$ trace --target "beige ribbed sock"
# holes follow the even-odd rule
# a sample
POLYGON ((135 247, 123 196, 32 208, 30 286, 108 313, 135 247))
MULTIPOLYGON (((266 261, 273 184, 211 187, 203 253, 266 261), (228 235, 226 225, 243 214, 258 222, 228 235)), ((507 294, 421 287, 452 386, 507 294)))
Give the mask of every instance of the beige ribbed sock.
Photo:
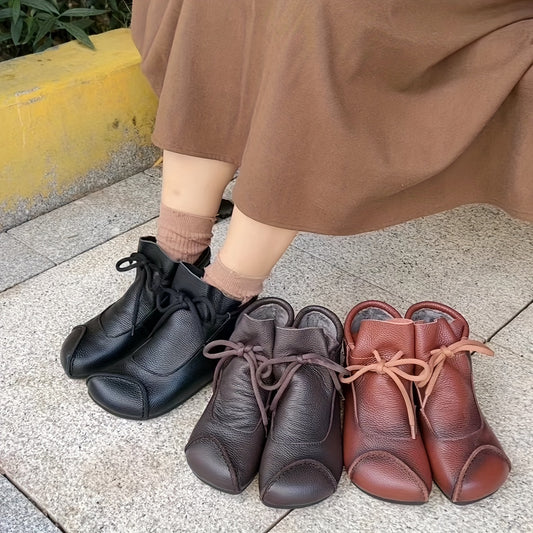
POLYGON ((263 288, 263 283, 266 278, 249 277, 231 270, 224 265, 218 255, 214 262, 205 269, 203 280, 207 283, 217 288, 226 295, 234 299, 246 302, 261 292, 263 288))
POLYGON ((200 216, 176 210, 169 207, 161 203, 160 210, 160 216, 158 222, 157 241, 162 250, 171 258, 176 261, 180 260, 190 263, 194 263, 205 249, 209 246, 212 236, 212 228, 215 222, 215 217, 200 216))

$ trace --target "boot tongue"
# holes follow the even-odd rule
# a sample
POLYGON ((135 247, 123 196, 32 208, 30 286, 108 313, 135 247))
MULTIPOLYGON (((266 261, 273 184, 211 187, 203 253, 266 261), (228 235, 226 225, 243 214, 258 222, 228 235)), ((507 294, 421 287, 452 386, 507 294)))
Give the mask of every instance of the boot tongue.
POLYGON ((225 295, 218 289, 208 284, 201 279, 203 271, 193 265, 179 262, 172 284, 173 289, 184 292, 191 298, 206 297, 214 306, 218 314, 222 314, 234 311, 242 304, 239 300, 235 300, 225 295))
POLYGON ((375 357, 372 351, 377 350, 383 360, 388 361, 400 350, 404 352, 406 358, 414 357, 413 334, 413 324, 412 320, 398 318, 384 321, 376 320, 362 320, 359 330, 354 336, 354 346, 349 353, 349 364, 366 364, 375 362, 375 357))
POLYGON ((291 328, 276 328, 275 351, 275 357, 281 357, 311 353, 330 358, 330 354, 334 353, 335 345, 338 345, 337 340, 325 334, 323 328, 310 327, 301 329, 291 328))
POLYGON ((155 237, 141 237, 138 246, 138 252, 144 255, 154 264, 162 270, 164 277, 166 277, 174 273, 177 263, 165 254, 156 242, 155 237))
POLYGON ((272 358, 275 334, 275 326, 276 324, 274 319, 255 319, 244 313, 239 319, 237 326, 230 338, 234 342, 241 342, 246 345, 255 346, 261 346, 264 350, 263 355, 269 358, 272 358))
POLYGON ((431 355, 430 353, 433 349, 452 344, 468 334, 468 327, 463 321, 456 319, 449 321, 444 318, 440 318, 431 322, 414 322, 417 357, 426 361, 430 359, 431 355))

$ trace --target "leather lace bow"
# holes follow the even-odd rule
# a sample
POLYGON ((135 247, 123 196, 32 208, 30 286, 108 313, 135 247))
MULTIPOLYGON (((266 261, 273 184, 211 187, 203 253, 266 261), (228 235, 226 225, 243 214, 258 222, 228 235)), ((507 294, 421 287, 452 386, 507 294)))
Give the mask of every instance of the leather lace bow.
POLYGON ((389 361, 384 361, 377 350, 372 351, 375 358, 376 362, 362 365, 351 365, 346 367, 346 370, 350 372, 350 376, 340 378, 341 382, 347 384, 351 383, 368 372, 375 372, 375 373, 389 376, 397 386, 402 395, 407 411, 411 434, 412 439, 416 438, 415 411, 410 397, 400 379, 401 378, 411 382, 419 383, 427 380, 430 373, 430 368, 427 363, 418 359, 410 358, 403 358, 404 353, 400 350, 389 361), (405 365, 417 365, 423 368, 421 373, 417 375, 410 374, 397 367, 405 365))
POLYGON ((135 332, 135 328, 139 312, 141 295, 145 284, 149 291, 155 291, 160 287, 163 276, 162 270, 153 263, 143 253, 137 252, 125 258, 119 260, 116 264, 117 271, 122 272, 128 271, 133 269, 137 269, 141 276, 141 282, 139 285, 139 290, 135 298, 134 307, 132 317, 131 335, 133 336, 135 332))
POLYGON ((204 356, 210 359, 221 359, 216 367, 213 380, 215 387, 218 382, 218 377, 226 361, 234 357, 241 357, 249 364, 251 383, 256 401, 261 414, 262 423, 266 429, 268 422, 267 410, 262 399, 258 381, 256 377, 256 372, 262 363, 268 360, 263 354, 264 350, 261 346, 253 345, 246 345, 240 342, 235 342, 223 340, 216 340, 207 344, 204 348, 203 352, 204 356), (225 347, 226 349, 222 351, 210 351, 218 347, 225 347))
POLYGON ((450 358, 452 358, 459 354, 464 354, 472 352, 476 352, 493 357, 494 353, 491 349, 481 342, 464 338, 448 346, 442 346, 436 349, 430 351, 430 358, 428 362, 430 372, 426 379, 422 380, 417 384, 419 389, 426 386, 422 403, 422 408, 424 407, 429 397, 432 392, 445 363, 450 358))
POLYGON ((338 392, 342 394, 341 386, 338 379, 337 374, 345 374, 346 370, 340 365, 324 357, 314 353, 308 353, 300 355, 294 355, 269 359, 265 360, 257 369, 256 373, 258 382, 263 389, 271 391, 277 390, 275 395, 270 404, 269 408, 272 413, 276 411, 278 403, 283 394, 289 385, 295 373, 304 365, 310 365, 319 366, 327 369, 334 385, 338 392), (271 384, 264 382, 272 373, 273 367, 279 364, 287 364, 280 377, 275 383, 271 384))
POLYGON ((160 287, 156 295, 156 305, 158 310, 163 313, 155 327, 154 331, 162 324, 166 321, 167 317, 176 311, 184 308, 194 314, 198 322, 208 326, 214 324, 216 319, 216 310, 212 302, 205 296, 200 296, 192 298, 180 290, 176 290, 172 288, 160 287))

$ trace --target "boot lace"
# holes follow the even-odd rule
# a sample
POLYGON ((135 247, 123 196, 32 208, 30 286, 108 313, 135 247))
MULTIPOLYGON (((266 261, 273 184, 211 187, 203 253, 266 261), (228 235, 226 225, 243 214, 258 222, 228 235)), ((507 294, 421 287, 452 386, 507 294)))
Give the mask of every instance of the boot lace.
POLYGON ((216 340, 207 344, 204 348, 203 352, 204 356, 210 359, 220 359, 217 365, 214 373, 213 382, 215 386, 218 382, 218 377, 226 361, 234 357, 239 357, 245 360, 249 366, 251 382, 254 394, 261 416, 262 422, 266 430, 268 423, 267 409, 262 399, 256 374, 258 367, 263 363, 268 360, 264 355, 264 349, 258 345, 247 345, 241 342, 234 342, 227 340, 216 340), (212 351, 220 347, 227 348, 222 351, 212 351))
POLYGON ((347 377, 340 377, 341 382, 347 384, 351 383, 368 372, 374 372, 378 374, 389 376, 397 386, 402 395, 407 411, 410 429, 412 438, 416 439, 415 411, 410 397, 402 383, 400 378, 413 382, 418 383, 426 380, 430 373, 430 368, 427 363, 418 359, 410 358, 403 358, 404 353, 400 350, 389 360, 385 362, 377 350, 372 351, 376 362, 362 365, 351 365, 346 367, 346 370, 352 374, 347 377), (417 375, 407 373, 398 367, 404 365, 417 365, 423 368, 421 373, 417 375))
POLYGON ((288 387, 294 375, 302 366, 311 365, 326 368, 337 391, 342 395, 342 387, 339 381, 337 374, 346 374, 345 368, 331 360, 324 357, 318 354, 312 352, 299 355, 293 355, 268 359, 263 362, 257 369, 256 373, 259 384, 263 389, 270 391, 277 391, 270 403, 269 408, 272 414, 275 414, 279 401, 288 387), (264 381, 272 375, 273 367, 279 364, 287 364, 278 380, 273 385, 264 381))
POLYGON ((151 291, 155 293, 162 285, 163 275, 162 270, 143 254, 139 252, 135 252, 128 257, 120 259, 116 265, 117 271, 122 272, 137 269, 140 274, 141 282, 134 301, 134 307, 132 315, 131 331, 131 335, 134 336, 139 311, 142 292, 145 285, 151 291))
POLYGON ((163 314, 155 326, 154 331, 158 329, 160 325, 164 323, 168 317, 176 311, 184 309, 189 311, 194 315, 198 322, 205 324, 208 328, 215 325, 217 317, 216 309, 207 296, 200 296, 192 298, 183 292, 169 287, 160 286, 156 294, 156 307, 163 314))
POLYGON ((448 346, 442 346, 436 349, 430 351, 430 358, 428 362, 429 368, 429 372, 425 378, 418 383, 418 389, 425 387, 424 396, 422 403, 422 408, 424 408, 428 399, 432 392, 440 374, 447 360, 453 358, 457 355, 465 355, 468 353, 475 352, 493 357, 494 352, 487 346, 481 342, 465 338, 462 339, 448 346))

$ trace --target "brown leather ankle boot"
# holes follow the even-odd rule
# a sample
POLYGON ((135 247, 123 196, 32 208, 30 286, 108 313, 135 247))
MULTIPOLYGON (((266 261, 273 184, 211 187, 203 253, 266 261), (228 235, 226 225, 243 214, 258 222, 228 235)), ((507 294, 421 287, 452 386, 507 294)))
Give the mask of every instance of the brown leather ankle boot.
POLYGON ((429 364, 431 372, 427 379, 416 384, 420 400, 420 423, 423 438, 433 473, 433 479, 446 496, 454 503, 463 504, 479 500, 495 492, 504 482, 510 472, 510 462, 493 432, 485 420, 479 408, 474 391, 470 353, 475 351, 487 355, 493 355, 492 351, 482 343, 468 339, 469 327, 464 317, 450 307, 434 302, 421 302, 410 307, 405 317, 413 320, 415 335, 415 352, 416 358, 429 364))
POLYGON ((369 300, 354 307, 346 319, 344 333, 347 346, 347 370, 353 373, 348 378, 341 377, 341 381, 347 384, 345 391, 344 432, 344 463, 351 481, 362 490, 380 499, 404 503, 423 503, 427 501, 431 490, 432 478, 428 460, 421 437, 417 429, 412 390, 412 382, 427 378, 430 369, 425 362, 414 360, 414 333, 412 321, 401 318, 399 312, 386 303, 369 300))

